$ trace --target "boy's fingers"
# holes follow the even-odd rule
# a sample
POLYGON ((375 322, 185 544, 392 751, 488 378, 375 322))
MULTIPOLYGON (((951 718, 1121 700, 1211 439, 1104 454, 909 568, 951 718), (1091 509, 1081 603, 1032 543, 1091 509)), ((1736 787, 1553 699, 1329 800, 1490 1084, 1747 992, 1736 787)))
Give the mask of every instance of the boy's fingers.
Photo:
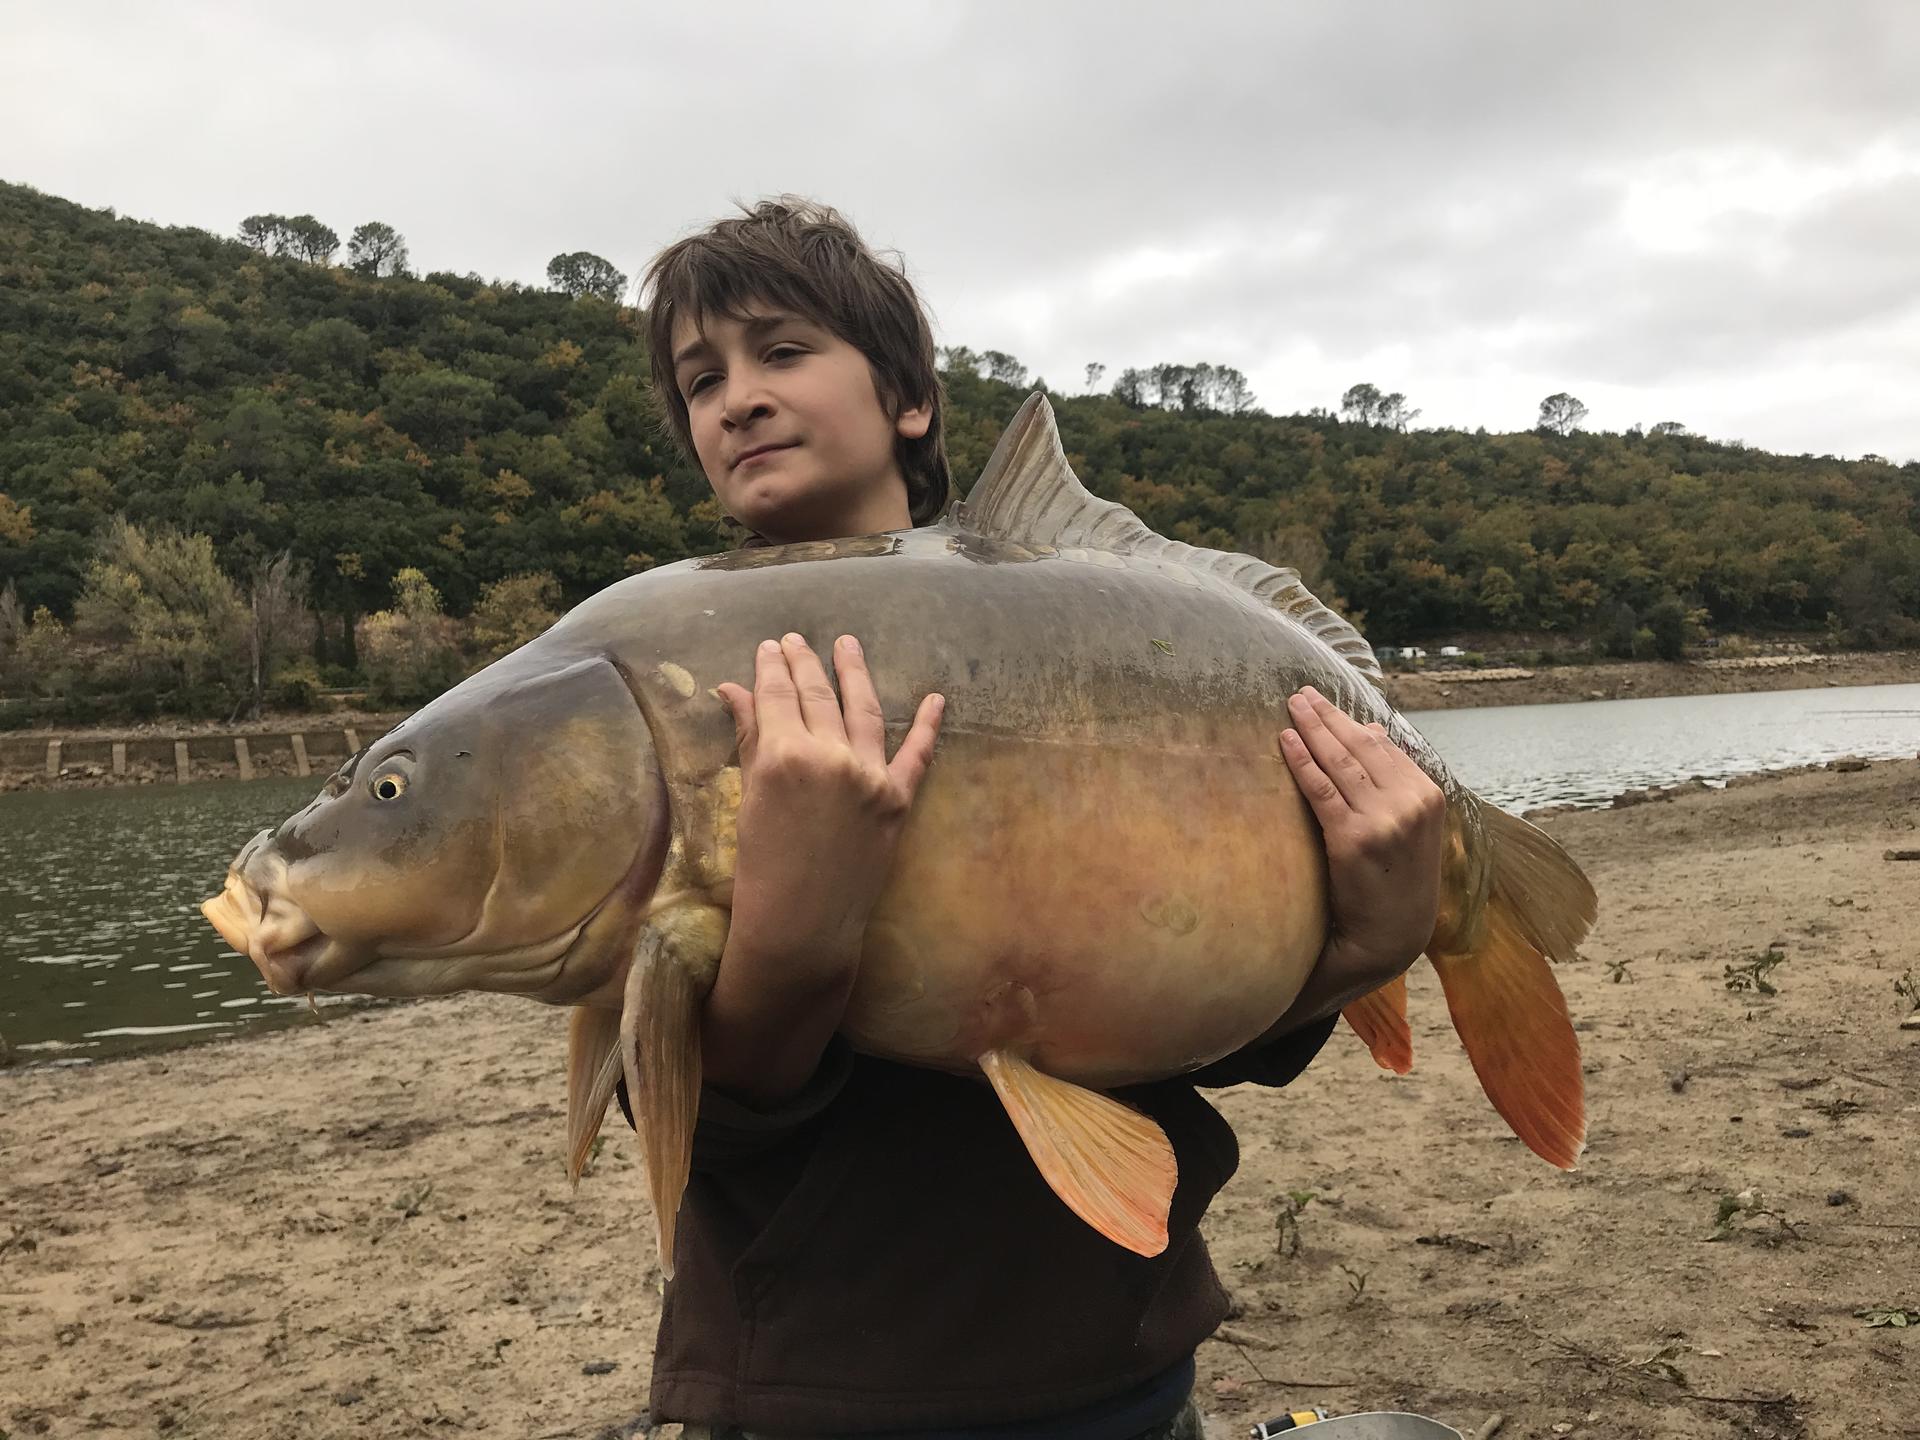
POLYGON ((729 712, 735 726, 737 746, 744 761, 749 757, 756 740, 755 702, 752 693, 728 681, 716 687, 716 693, 729 712))
POLYGON ((806 726, 801 714, 799 698, 787 658, 779 642, 767 639, 756 649, 754 697, 756 717, 756 736, 792 735, 805 732, 806 726))
POLYGON ((1404 777, 1411 772, 1425 775, 1411 757, 1393 741, 1386 727, 1377 722, 1370 722, 1364 727, 1380 741, 1370 759, 1370 770, 1378 780, 1389 781, 1394 777, 1404 777), (1383 767, 1387 773, 1383 775, 1377 767, 1383 767))
POLYGON ((1302 793, 1308 801, 1324 832, 1330 832, 1350 815, 1350 810, 1338 787, 1316 763, 1298 731, 1290 729, 1281 733, 1282 753, 1302 793))
POLYGON ((889 773, 908 801, 912 800, 932 760, 945 706, 944 696, 936 693, 924 697, 916 713, 914 723, 889 766, 889 773))
POLYGON ((1322 713, 1307 694, 1299 693, 1289 698, 1289 710, 1297 732, 1319 770, 1334 784, 1349 807, 1356 809, 1362 808, 1369 792, 1375 787, 1372 778, 1344 741, 1332 731, 1322 713))
POLYGON ((856 755, 863 761, 885 762, 885 718, 870 672, 857 639, 849 635, 840 637, 835 646, 834 661, 840 684, 841 705, 847 737, 856 755))
POLYGON ((1400 752, 1385 737, 1385 731, 1376 725, 1364 725, 1336 706, 1310 685, 1302 691, 1329 733, 1342 745, 1371 782, 1377 785, 1388 783, 1393 771, 1391 756, 1400 752))
POLYGON ((800 634, 789 632, 780 643, 798 694, 798 706, 807 730, 816 735, 845 739, 846 733, 838 698, 819 658, 800 634))

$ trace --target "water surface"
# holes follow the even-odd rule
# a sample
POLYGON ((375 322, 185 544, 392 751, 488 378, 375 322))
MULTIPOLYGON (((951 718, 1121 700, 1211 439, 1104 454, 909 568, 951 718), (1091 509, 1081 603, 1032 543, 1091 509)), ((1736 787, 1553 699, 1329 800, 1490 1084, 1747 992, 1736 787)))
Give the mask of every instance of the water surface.
POLYGON ((198 902, 219 890, 229 861, 251 834, 283 819, 318 792, 319 777, 16 793, 0 797, 0 1033, 26 1058, 82 1057, 234 1030, 306 1005, 301 998, 272 996, 250 962, 232 953, 198 913, 198 902))
POLYGON ((1450 769, 1477 792, 1510 810, 1557 804, 1599 805, 1628 789, 1677 783, 1697 776, 1717 783, 1739 774, 1808 765, 1850 755, 1872 758, 1913 757, 1920 748, 1920 683, 1604 701, 1409 713, 1409 717, 1444 756, 1450 769))

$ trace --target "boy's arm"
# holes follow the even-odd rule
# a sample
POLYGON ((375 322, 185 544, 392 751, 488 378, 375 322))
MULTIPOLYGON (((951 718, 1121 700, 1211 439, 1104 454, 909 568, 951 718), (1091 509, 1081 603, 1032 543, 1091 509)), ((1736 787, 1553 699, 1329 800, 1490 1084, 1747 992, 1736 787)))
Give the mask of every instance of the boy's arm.
POLYGON ((908 734, 890 763, 885 752, 884 716, 857 640, 843 635, 833 653, 841 690, 837 697, 820 660, 797 633, 758 647, 754 690, 723 684, 719 693, 733 715, 739 740, 743 786, 731 926, 715 983, 706 1003, 701 1037, 707 1085, 752 1107, 769 1110, 800 1094, 816 1076, 851 992, 867 920, 884 886, 911 804, 931 760, 944 703, 938 694, 925 697, 908 734))
POLYGON ((1282 734, 1282 752, 1323 830, 1329 870, 1330 937, 1295 1002, 1265 1034, 1244 1050, 1194 1074, 1195 1083, 1219 1085, 1248 1080, 1280 1086, 1298 1075, 1329 1036, 1341 1008, 1403 973, 1426 947, 1438 917, 1441 857, 1446 815, 1445 794, 1375 725, 1361 725, 1309 687, 1288 701, 1295 727, 1282 734))

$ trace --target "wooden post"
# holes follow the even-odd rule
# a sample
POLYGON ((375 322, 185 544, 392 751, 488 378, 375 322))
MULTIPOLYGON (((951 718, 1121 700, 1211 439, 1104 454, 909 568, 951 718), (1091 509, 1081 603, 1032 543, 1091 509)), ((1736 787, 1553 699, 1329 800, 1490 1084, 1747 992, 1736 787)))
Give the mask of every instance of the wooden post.
POLYGON ((114 741, 112 745, 112 765, 113 773, 117 776, 125 776, 127 769, 127 752, 126 741, 114 741))
POLYGON ((343 731, 347 747, 349 757, 358 753, 361 747, 356 728, 348 727, 343 731))
POLYGON ((50 779, 57 779, 61 771, 61 761, 62 741, 55 739, 48 742, 46 757, 46 777, 50 779))
POLYGON ((290 736, 295 762, 297 774, 304 777, 310 775, 311 768, 303 733, 295 733, 290 736))
POLYGON ((178 783, 186 783, 190 777, 190 767, 187 742, 177 739, 174 743, 174 750, 176 770, 176 778, 178 783))
POLYGON ((239 777, 243 781, 250 781, 255 777, 250 755, 249 742, 245 737, 234 737, 234 751, 239 777))

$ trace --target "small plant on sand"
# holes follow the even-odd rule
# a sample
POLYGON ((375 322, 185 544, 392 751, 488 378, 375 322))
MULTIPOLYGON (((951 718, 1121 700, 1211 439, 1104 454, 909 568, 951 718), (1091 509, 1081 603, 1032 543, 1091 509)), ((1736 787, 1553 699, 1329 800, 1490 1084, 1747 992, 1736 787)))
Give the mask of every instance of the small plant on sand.
POLYGON ((1627 1357, 1620 1363, 1624 1368, 1683 1387, 1688 1383, 1686 1375, 1677 1365, 1677 1360, 1691 1352, 1693 1347, 1679 1343, 1668 1343, 1657 1348, 1647 1356, 1640 1358, 1627 1357))
POLYGON ((1276 1210, 1276 1252, 1283 1257, 1298 1256, 1301 1246, 1299 1218, 1305 1209, 1316 1197, 1313 1191, 1289 1191, 1276 1210))
POLYGON ((1788 1239, 1803 1239, 1799 1226, 1778 1210, 1769 1206, 1758 1188, 1749 1188, 1735 1194, 1722 1195, 1718 1201, 1714 1227, 1707 1240, 1722 1241, 1742 1233, 1765 1244, 1776 1245, 1788 1239))
POLYGON ((1907 1328, 1920 1327, 1920 1310, 1898 1307, 1865 1307, 1854 1312, 1855 1316, 1862 1319, 1868 1328, 1907 1328))
POLYGON ((1338 1263, 1337 1267, 1344 1277, 1350 1292, 1347 1304, 1352 1305, 1361 1299, 1365 1291, 1368 1279, 1371 1273, 1371 1267, 1365 1270, 1357 1270, 1338 1263))
POLYGON ((1909 970, 1898 980, 1894 981, 1894 990, 1896 995, 1906 1006, 1910 1013, 1920 1013, 1920 980, 1917 980, 1913 971, 1909 970))
POLYGON ((1777 987, 1770 978, 1773 971, 1788 960, 1784 948, 1776 944, 1771 946, 1764 952, 1757 952, 1743 964, 1727 964, 1724 968, 1724 986, 1730 992, 1752 992, 1767 996, 1778 995, 1777 987))
POLYGON ((1629 968, 1631 962, 1630 958, 1606 959, 1605 964, 1609 981, 1616 984, 1623 983, 1632 983, 1635 979, 1629 968))
POLYGON ((433 1182, 428 1182, 396 1197, 391 1203, 391 1209, 401 1212, 402 1218, 414 1218, 419 1215, 434 1190, 433 1182))

